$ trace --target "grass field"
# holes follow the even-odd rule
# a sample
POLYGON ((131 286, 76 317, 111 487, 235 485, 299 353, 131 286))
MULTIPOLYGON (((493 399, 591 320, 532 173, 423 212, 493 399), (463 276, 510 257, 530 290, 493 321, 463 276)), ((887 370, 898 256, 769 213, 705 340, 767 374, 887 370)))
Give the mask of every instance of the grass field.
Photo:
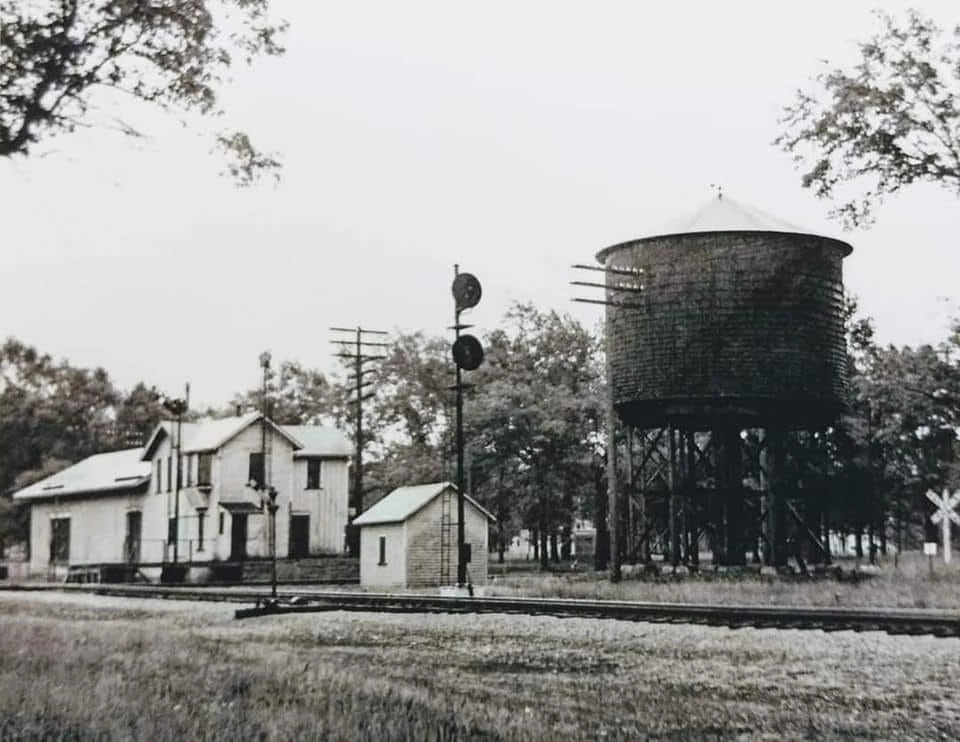
POLYGON ((754 569, 741 574, 734 571, 718 574, 706 568, 699 575, 646 577, 625 577, 619 584, 610 584, 606 573, 582 572, 512 572, 497 578, 486 590, 487 595, 518 595, 544 597, 631 600, 691 603, 856 607, 960 610, 960 557, 945 565, 941 558, 935 560, 932 573, 927 558, 916 552, 902 554, 895 564, 893 557, 881 558, 878 571, 860 579, 855 578, 855 563, 851 560, 841 561, 846 578, 762 577, 754 569))
POLYGON ((0 739, 133 740, 424 740, 703 739, 960 739, 960 640, 863 634, 729 629, 542 617, 350 614, 338 612, 235 621, 225 605, 123 600, 86 595, 0 593, 0 739))

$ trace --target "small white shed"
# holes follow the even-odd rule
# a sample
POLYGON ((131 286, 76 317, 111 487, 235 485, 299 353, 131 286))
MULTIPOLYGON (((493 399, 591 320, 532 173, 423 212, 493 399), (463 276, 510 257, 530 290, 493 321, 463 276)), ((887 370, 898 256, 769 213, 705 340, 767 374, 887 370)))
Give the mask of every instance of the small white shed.
MULTIPOLYGON (((352 522, 361 529, 360 568, 360 585, 371 587, 429 587, 455 583, 457 576, 457 488, 450 481, 397 488, 352 522)), ((464 499, 465 542, 471 546, 471 559, 468 565, 468 578, 472 584, 481 585, 487 582, 489 525, 495 517, 466 493, 464 499)))

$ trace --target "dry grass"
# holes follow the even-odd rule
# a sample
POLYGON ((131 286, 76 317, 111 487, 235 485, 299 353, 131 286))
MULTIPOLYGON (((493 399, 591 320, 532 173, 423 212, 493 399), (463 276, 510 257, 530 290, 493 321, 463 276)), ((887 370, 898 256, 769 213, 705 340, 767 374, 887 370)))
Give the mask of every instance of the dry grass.
POLYGON ((762 577, 756 572, 718 574, 706 569, 698 575, 643 577, 627 577, 619 584, 611 584, 604 573, 581 572, 559 573, 516 573, 497 578, 487 589, 487 595, 655 601, 686 603, 861 607, 960 610, 960 559, 946 566, 941 559, 935 562, 932 574, 926 557, 918 553, 909 553, 901 556, 895 565, 892 556, 881 560, 877 573, 857 578, 853 562, 842 563, 846 577, 838 580, 834 577, 762 577))
POLYGON ((960 640, 862 634, 728 629, 542 617, 384 615, 336 613, 288 616, 237 622, 223 605, 128 601, 81 595, 22 595, 0 593, 0 739, 298 740, 673 739, 889 739, 960 738, 960 701, 955 690, 960 671, 960 640))

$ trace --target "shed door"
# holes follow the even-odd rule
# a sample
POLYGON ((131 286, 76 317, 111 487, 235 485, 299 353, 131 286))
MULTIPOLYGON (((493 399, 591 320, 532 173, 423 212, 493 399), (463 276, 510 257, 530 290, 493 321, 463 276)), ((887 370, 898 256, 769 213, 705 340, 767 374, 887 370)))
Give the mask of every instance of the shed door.
POLYGON ((291 515, 290 524, 289 555, 293 558, 302 558, 309 556, 309 526, 310 522, 309 515, 291 515))
POLYGON ((64 518, 53 518, 50 522, 51 531, 50 542, 50 564, 68 564, 70 555, 70 517, 64 518))

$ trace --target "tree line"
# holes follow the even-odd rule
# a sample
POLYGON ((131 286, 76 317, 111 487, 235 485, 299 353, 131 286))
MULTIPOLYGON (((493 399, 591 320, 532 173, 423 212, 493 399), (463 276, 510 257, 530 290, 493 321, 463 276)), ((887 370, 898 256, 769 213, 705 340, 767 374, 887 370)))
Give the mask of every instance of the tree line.
MULTIPOLYGON (((485 334, 486 363, 469 375, 465 402, 466 488, 498 518, 490 545, 502 556, 519 529, 527 529, 535 541, 535 555, 544 565, 569 556, 574 522, 583 518, 599 525, 602 545, 606 506, 603 353, 601 331, 587 328, 570 316, 515 303, 496 329, 485 334)), ((957 435, 960 425, 960 323, 938 347, 881 347, 875 342, 872 321, 858 318, 851 302, 847 330, 849 350, 850 410, 825 434, 836 498, 831 520, 835 528, 857 535, 860 550, 885 548, 888 538, 906 549, 931 536, 925 491, 960 486, 957 435)), ((104 369, 82 369, 52 358, 17 340, 9 339, 0 348, 0 531, 8 544, 26 536, 26 516, 11 505, 10 494, 91 454, 139 445, 165 414, 158 394, 144 382, 125 392, 118 389, 104 369)), ((398 485, 455 479, 453 368, 448 337, 401 331, 394 336, 374 375, 373 396, 363 405, 365 508, 398 485)), ((356 410, 347 369, 329 376, 293 360, 280 362, 268 384, 269 415, 282 424, 330 423, 353 435, 356 410)), ((260 386, 236 393, 226 407, 190 410, 189 418, 228 416, 263 405, 260 386)))

